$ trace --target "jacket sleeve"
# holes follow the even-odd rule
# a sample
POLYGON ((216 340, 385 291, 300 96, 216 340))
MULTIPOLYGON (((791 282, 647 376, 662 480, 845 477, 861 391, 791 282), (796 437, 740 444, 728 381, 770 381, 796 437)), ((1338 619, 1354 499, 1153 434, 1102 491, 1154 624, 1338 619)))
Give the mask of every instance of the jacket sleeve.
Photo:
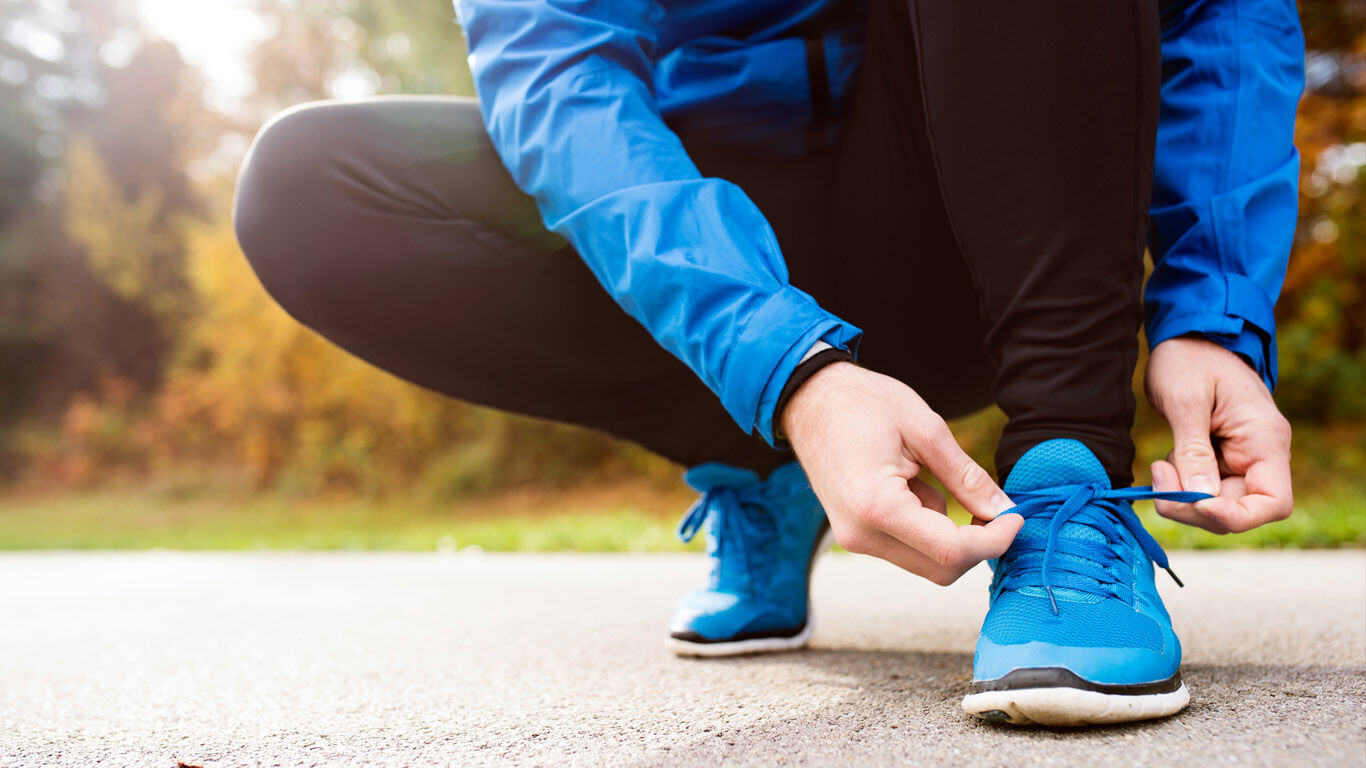
POLYGON ((1274 307, 1282 286, 1297 220, 1299 156, 1292 142, 1296 108, 1303 87, 1304 44, 1295 3, 1290 0, 1189 0, 1170 4, 1163 12, 1161 101, 1149 240, 1155 266, 1145 291, 1146 329, 1150 345, 1184 334, 1200 334, 1242 356, 1274 390, 1277 374, 1274 307))
POLYGON ((653 90, 652 60, 661 10, 653 0, 456 0, 457 13, 468 39, 472 73, 491 140, 519 186, 534 197, 547 227, 568 239, 609 294, 667 350, 684 362, 717 394, 726 410, 747 433, 756 430, 773 443, 773 411, 785 382, 806 351, 819 340, 848 349, 861 332, 818 306, 812 297, 792 286, 774 234, 762 214, 738 187, 718 179, 703 178, 660 115, 653 90))

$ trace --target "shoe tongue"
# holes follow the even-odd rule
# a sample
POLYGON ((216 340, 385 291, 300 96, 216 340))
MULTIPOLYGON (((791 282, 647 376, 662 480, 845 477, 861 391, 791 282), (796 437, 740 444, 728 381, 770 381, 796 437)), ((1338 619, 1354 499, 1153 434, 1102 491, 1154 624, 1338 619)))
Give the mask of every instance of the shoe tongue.
POLYGON ((717 462, 707 462, 688 469, 684 475, 685 482, 694 489, 702 493, 721 488, 740 489, 760 483, 759 475, 753 471, 717 462))
MULTIPOLYGON (((1054 439, 1040 443, 1029 450, 1018 460, 1007 479, 1003 489, 1009 494, 1026 491, 1033 491, 1068 485, 1098 484, 1109 487, 1108 476, 1098 459, 1083 443, 1073 439, 1054 439)), ((1089 526, 1070 521, 1062 527, 1060 537, 1102 542, 1106 539, 1100 532, 1089 526)), ((1050 520, 1032 517, 1027 519, 1020 536, 1043 539, 1047 537, 1050 520)), ((1072 602, 1096 602, 1099 597, 1068 588, 1055 588, 1054 593, 1057 599, 1072 602)), ((1044 597, 1044 590, 1034 587, 1023 587, 1021 592, 1039 597, 1044 597)), ((1065 553, 1057 553, 1056 557, 1067 559, 1075 557, 1065 553)))
POLYGON ((1053 439, 1038 444, 1029 450, 1018 460, 1007 479, 1003 489, 1008 493, 1037 490, 1066 485, 1100 484, 1109 487, 1109 480, 1106 471, 1094 454, 1082 443, 1073 439, 1053 439))

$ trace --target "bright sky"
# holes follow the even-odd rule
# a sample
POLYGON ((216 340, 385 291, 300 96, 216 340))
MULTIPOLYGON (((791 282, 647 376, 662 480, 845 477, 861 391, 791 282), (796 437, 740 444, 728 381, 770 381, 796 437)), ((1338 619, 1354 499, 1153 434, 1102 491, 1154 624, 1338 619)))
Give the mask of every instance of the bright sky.
POLYGON ((245 62, 245 57, 251 46, 267 32, 262 20, 248 8, 245 0, 139 0, 139 8, 148 26, 159 35, 177 44, 187 62, 203 71, 207 89, 206 97, 213 106, 230 111, 250 91, 251 82, 245 62))

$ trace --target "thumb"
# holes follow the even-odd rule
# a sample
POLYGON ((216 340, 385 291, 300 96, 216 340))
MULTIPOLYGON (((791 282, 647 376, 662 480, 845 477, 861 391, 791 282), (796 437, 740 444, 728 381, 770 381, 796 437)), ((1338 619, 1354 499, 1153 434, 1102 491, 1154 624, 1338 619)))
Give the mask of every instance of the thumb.
POLYGON ((1172 428, 1174 445, 1171 460, 1177 472, 1182 490, 1218 495, 1220 487, 1217 457, 1213 449, 1210 435, 1212 403, 1193 400, 1170 410, 1166 415, 1172 428))
POLYGON ((929 468, 956 500, 976 518, 984 520, 991 520, 1001 513, 1013 508, 1014 504, 992 479, 989 473, 962 450, 945 424, 940 419, 935 428, 921 440, 916 452, 922 464, 929 468))

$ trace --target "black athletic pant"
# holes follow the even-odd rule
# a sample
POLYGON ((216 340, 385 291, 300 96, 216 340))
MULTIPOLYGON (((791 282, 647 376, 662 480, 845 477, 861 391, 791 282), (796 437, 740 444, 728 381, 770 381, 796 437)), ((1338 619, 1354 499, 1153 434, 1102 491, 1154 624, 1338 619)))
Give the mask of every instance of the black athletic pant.
MULTIPOLYGON (((1136 362, 1142 254, 1152 173, 1159 76, 1157 0, 1046 0, 1034 3, 933 0, 873 0, 866 56, 840 146, 798 158, 684 142, 704 173, 732 181, 746 191, 773 224, 795 283, 830 310, 865 329, 861 363, 906 382, 946 418, 965 414, 996 400, 1010 417, 996 459, 1002 477, 1029 446, 1054 437, 1077 437, 1096 452, 1117 484, 1131 482, 1132 373, 1136 362)), ((792 458, 745 434, 729 419, 715 396, 615 304, 568 245, 542 228, 532 202, 517 190, 487 140, 475 102, 459 98, 421 97, 314 104, 285 113, 261 132, 240 179, 235 214, 239 241, 264 285, 290 313, 348 351, 413 382, 472 402, 606 430, 687 466, 715 460, 765 471, 792 458)))

